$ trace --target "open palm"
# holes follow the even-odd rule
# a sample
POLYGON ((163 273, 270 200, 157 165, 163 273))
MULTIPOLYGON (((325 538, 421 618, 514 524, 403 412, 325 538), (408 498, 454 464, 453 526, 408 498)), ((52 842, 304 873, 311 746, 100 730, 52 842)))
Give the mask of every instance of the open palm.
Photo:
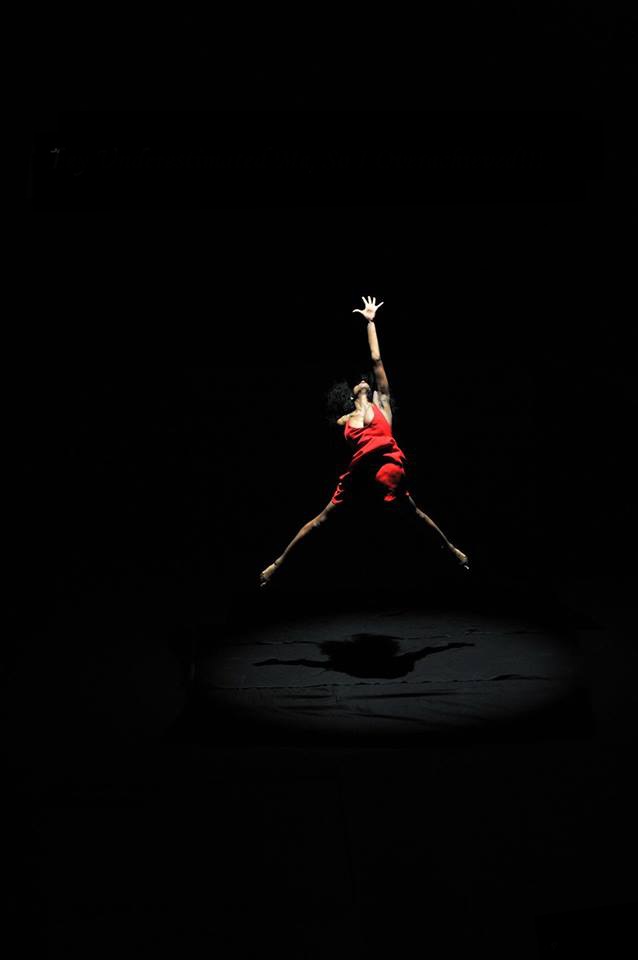
POLYGON ((376 305, 376 298, 362 297, 364 304, 364 309, 355 309, 351 312, 359 312, 368 320, 374 320, 376 312, 383 304, 383 301, 376 305))

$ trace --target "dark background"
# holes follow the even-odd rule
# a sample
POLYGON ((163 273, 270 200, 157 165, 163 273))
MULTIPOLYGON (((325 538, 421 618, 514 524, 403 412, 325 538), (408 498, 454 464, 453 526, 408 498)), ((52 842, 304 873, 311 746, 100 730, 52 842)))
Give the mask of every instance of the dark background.
MULTIPOLYGON (((606 630, 591 664, 613 659, 618 678, 608 672, 596 748, 578 763, 610 784, 600 818, 625 809, 626 744, 633 739, 631 710, 614 706, 636 659, 629 649, 636 559, 635 380, 636 253, 635 18, 621 8, 566 4, 544 19, 513 4, 505 17, 469 6, 458 18, 372 22, 368 13, 351 40, 337 11, 319 11, 306 22, 231 24, 211 15, 65 19, 57 10, 30 62, 31 110, 23 116, 25 227, 21 242, 23 308, 15 325, 14 405, 18 588, 13 597, 18 626, 6 644, 6 678, 15 704, 30 689, 29 705, 9 728, 8 745, 19 769, 16 808, 39 812, 75 782, 79 749, 94 756, 88 782, 129 783, 101 760, 161 738, 187 701, 188 679, 202 629, 222 632, 246 611, 260 610, 256 578, 303 522, 327 503, 347 451, 323 415, 323 394, 334 379, 354 377, 368 366, 364 321, 351 311, 367 293, 385 301, 377 322, 383 357, 399 404, 394 431, 409 460, 414 498, 472 558, 474 579, 494 598, 521 595, 556 604, 606 630)), ((354 546, 347 529, 324 541, 273 587, 275 611, 379 578, 375 561, 389 549, 385 534, 363 526, 354 546)), ((549 798, 592 790, 575 771, 577 750, 566 743, 537 780, 549 798)), ((618 853, 590 868, 616 871, 619 905, 633 897, 620 844, 633 836, 628 815, 617 830, 618 853)), ((572 810, 568 802, 556 821, 547 813, 544 872, 572 810)), ((48 899, 26 868, 29 917, 48 899)), ((413 555, 409 550, 385 573, 390 584, 401 583, 413 555)), ((510 836, 513 820, 504 815, 493 836, 510 836)), ((595 921, 609 941, 609 918, 595 921)))
MULTIPOLYGON (((424 166, 383 165, 357 173, 357 155, 345 147, 341 169, 327 168, 296 135, 313 129, 314 115, 194 114, 175 122, 184 156, 191 142, 214 144, 217 127, 247 147, 253 123, 268 143, 286 144, 317 166, 309 187, 302 166, 278 177, 305 203, 275 205, 265 186, 259 207, 242 201, 244 185, 255 187, 250 170, 232 169, 222 190, 218 166, 165 171, 146 200, 166 209, 109 209, 114 178, 122 206, 135 205, 141 170, 89 168, 101 141, 163 157, 160 139, 174 129, 170 117, 56 114, 35 158, 33 203, 47 212, 34 223, 29 242, 38 270, 29 325, 30 387, 21 404, 30 509, 26 518, 44 548, 37 557, 63 581, 50 585, 58 600, 66 596, 69 576, 113 578, 135 604, 141 579, 150 585, 163 577, 163 604, 200 584, 197 606, 251 587, 257 572, 281 551, 299 525, 326 505, 348 451, 324 418, 323 395, 334 380, 355 378, 370 365, 364 321, 351 311, 366 290, 385 301, 377 322, 383 355, 399 405, 395 433, 410 459, 413 496, 484 568, 611 577, 635 564, 634 301, 635 204, 625 172, 631 157, 613 155, 624 121, 600 109, 581 113, 414 114, 318 113, 316 124, 335 152, 362 130, 407 136, 415 123, 423 139, 424 166), (388 203, 394 180, 417 195, 415 203, 388 203), (348 205, 343 182, 349 175, 369 200, 348 205), (64 157, 77 148, 87 169, 75 176, 64 157), (43 145, 62 144, 58 168, 43 145), (65 202, 87 208, 61 218, 65 202), (188 187, 187 209, 178 209, 183 183, 188 187), (316 191, 342 201, 328 206, 316 191)), ((271 168, 265 159, 257 174, 269 185, 271 168)))

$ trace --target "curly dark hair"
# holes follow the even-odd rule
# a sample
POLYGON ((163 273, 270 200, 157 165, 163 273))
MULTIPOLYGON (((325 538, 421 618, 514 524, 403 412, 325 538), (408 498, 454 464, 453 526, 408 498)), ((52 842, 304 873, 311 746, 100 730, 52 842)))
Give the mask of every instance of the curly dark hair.
MULTIPOLYGON (((326 393, 325 397, 326 417, 332 424, 342 416, 355 410, 355 405, 352 392, 352 388, 347 381, 343 380, 334 383, 326 393)), ((376 387, 374 373, 370 371, 359 376, 355 382, 366 381, 370 388, 370 399, 376 387)), ((395 413, 397 406, 395 400, 391 395, 390 400, 391 411, 395 413)))

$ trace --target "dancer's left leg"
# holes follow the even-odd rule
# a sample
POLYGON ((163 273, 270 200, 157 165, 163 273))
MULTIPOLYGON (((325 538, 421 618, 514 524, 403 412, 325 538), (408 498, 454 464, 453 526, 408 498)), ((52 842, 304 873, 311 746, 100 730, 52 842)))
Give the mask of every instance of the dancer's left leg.
POLYGON ((422 510, 418 507, 412 497, 409 494, 401 498, 400 505, 408 516, 414 519, 420 524, 424 524, 436 534, 440 541, 443 548, 448 550, 455 557, 459 564, 469 570, 469 563, 467 555, 452 544, 443 532, 433 520, 422 510))
POLYGON ((263 570, 260 575, 260 586, 263 587, 267 585, 273 576, 288 557, 291 551, 297 546, 299 542, 313 532, 319 529, 334 512, 341 505, 330 501, 322 511, 316 516, 307 522, 301 527, 280 556, 272 563, 263 570))

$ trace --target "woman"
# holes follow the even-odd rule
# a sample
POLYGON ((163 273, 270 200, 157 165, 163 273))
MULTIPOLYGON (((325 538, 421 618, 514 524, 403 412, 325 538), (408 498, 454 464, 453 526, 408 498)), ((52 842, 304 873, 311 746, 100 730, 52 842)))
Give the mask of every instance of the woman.
POLYGON ((374 317, 383 303, 376 304, 376 298, 363 298, 364 309, 354 309, 353 313, 359 312, 367 319, 367 332, 374 374, 375 390, 364 378, 353 388, 350 398, 355 408, 335 421, 344 427, 345 438, 355 449, 348 468, 339 478, 338 483, 330 501, 320 513, 303 525, 279 557, 260 573, 260 586, 266 586, 297 544, 310 533, 320 527, 346 503, 365 489, 376 494, 381 501, 403 507, 417 522, 425 524, 437 534, 444 548, 449 550, 463 568, 469 570, 468 557, 450 542, 433 520, 417 507, 406 486, 405 457, 392 434, 392 409, 389 384, 380 353, 374 317))

